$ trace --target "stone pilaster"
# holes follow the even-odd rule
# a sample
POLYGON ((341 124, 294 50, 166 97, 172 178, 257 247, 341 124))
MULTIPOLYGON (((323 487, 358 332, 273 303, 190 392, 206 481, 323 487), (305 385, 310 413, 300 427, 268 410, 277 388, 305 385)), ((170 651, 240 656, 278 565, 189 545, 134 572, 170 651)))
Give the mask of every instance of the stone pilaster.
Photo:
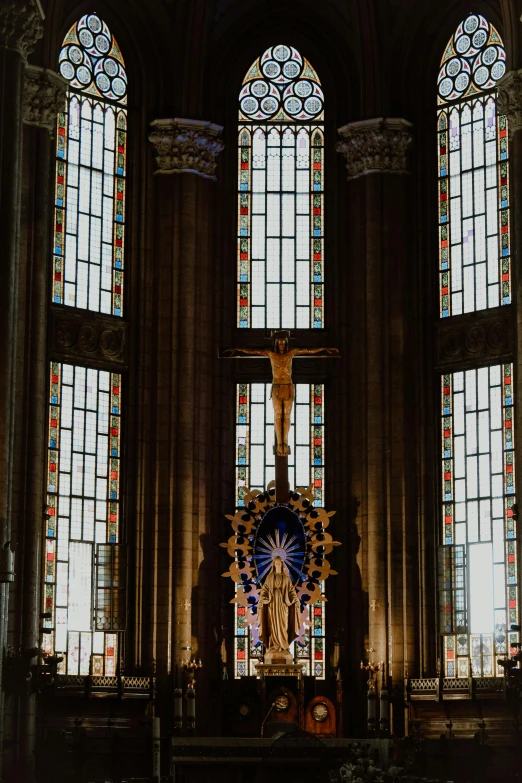
POLYGON ((212 666, 213 662, 205 659, 205 636, 220 616, 207 617, 203 633, 201 620, 206 608, 204 580, 199 573, 209 537, 212 420, 211 416, 213 383, 217 350, 213 310, 213 293, 216 272, 213 243, 214 185, 216 158, 223 145, 217 134, 221 129, 210 123, 177 120, 153 122, 151 139, 163 173, 186 173, 182 176, 155 177, 155 279, 152 330, 156 353, 151 376, 151 400, 156 413, 151 458, 154 469, 154 540, 149 543, 149 565, 153 566, 151 600, 151 639, 150 654, 156 661, 159 678, 175 676, 176 666, 196 655, 202 658, 205 666, 212 666))
POLYGON ((407 660, 413 661, 415 632, 413 600, 416 593, 412 581, 415 567, 407 553, 414 551, 413 536, 408 527, 416 524, 416 517, 412 510, 411 476, 414 471, 411 443, 413 433, 411 394, 413 383, 406 380, 412 368, 414 331, 411 327, 413 309, 410 297, 412 252, 408 240, 408 171, 407 150, 412 141, 411 124, 404 119, 378 119, 348 124, 339 130, 342 139, 336 148, 345 156, 349 182, 349 251, 354 263, 351 284, 357 295, 353 298, 350 331, 354 338, 351 345, 353 407, 352 412, 352 469, 354 493, 360 504, 356 520, 361 541, 358 562, 367 603, 358 634, 361 647, 353 654, 375 662, 386 662, 394 682, 401 683, 407 660))
POLYGON ((36 66, 26 65, 24 77, 24 124, 36 126, 49 131, 52 137, 55 131, 57 115, 65 109, 66 93, 68 85, 67 81, 54 71, 36 66))
MULTIPOLYGON (((17 436, 14 443, 15 467, 21 464, 13 483, 13 522, 18 524, 18 574, 23 575, 23 593, 15 599, 20 617, 19 642, 23 649, 38 648, 41 605, 41 553, 45 490, 48 368, 47 352, 48 314, 50 298, 50 280, 51 230, 53 207, 52 161, 54 157, 53 140, 57 114, 65 109, 67 82, 53 71, 26 64, 24 74, 22 195, 18 306, 19 316, 17 343, 17 384, 22 388, 17 396, 16 426, 17 436)), ((17 764, 27 782, 35 780, 36 694, 22 690, 18 705, 18 735, 16 745, 19 750, 17 764)))
MULTIPOLYGON (((18 321, 18 285, 22 160, 23 82, 23 71, 26 59, 43 33, 43 10, 38 0, 0 0, 0 54, 2 61, 0 72, 0 115, 2 143, 0 153, 0 223, 2 230, 0 249, 0 271, 2 282, 0 289, 0 390, 0 419, 2 423, 0 430, 0 549, 11 539, 11 498, 13 469, 14 408, 18 393, 16 386, 16 325, 18 321)), ((0 683, 7 639, 9 597, 7 584, 0 584, 0 683)), ((3 702, 3 692, 0 688, 0 755, 3 749, 3 729, 5 713, 3 702)))
POLYGON ((220 137, 222 127, 209 122, 184 119, 154 120, 151 124, 152 131, 148 139, 153 144, 156 163, 156 174, 189 173, 196 174, 204 178, 216 180, 215 172, 217 163, 217 157, 224 145, 220 137))

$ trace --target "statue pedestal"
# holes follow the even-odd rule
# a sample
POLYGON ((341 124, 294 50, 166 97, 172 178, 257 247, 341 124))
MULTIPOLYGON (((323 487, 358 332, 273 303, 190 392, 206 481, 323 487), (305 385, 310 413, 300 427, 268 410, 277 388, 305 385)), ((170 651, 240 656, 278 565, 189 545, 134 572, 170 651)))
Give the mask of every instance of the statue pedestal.
POLYGON ((256 670, 261 679, 271 676, 276 677, 296 677, 301 680, 303 676, 303 664, 283 663, 273 663, 265 663, 256 665, 256 670))
POLYGON ((289 651, 285 652, 281 651, 270 651, 270 650, 265 653, 263 660, 263 665, 281 665, 285 666, 294 664, 294 660, 293 656, 289 651))

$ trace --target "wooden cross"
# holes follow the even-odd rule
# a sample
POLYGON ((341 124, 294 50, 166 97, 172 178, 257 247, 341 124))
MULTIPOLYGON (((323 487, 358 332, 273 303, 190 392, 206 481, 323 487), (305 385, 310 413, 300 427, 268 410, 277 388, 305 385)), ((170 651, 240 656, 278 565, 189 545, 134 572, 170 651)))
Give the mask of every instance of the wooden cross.
POLYGON ((289 493, 288 470, 288 457, 290 453, 290 448, 288 444, 288 435, 290 427, 290 419, 295 393, 292 378, 292 361, 295 356, 308 357, 314 355, 322 355, 328 357, 339 357, 339 352, 337 348, 301 348, 289 349, 289 342, 290 332, 283 330, 272 332, 273 350, 265 349, 230 348, 220 350, 219 354, 220 358, 248 358, 252 356, 261 356, 270 359, 272 370, 272 388, 271 397, 274 409, 274 424, 276 444, 274 448, 276 475, 276 501, 285 503, 289 493))

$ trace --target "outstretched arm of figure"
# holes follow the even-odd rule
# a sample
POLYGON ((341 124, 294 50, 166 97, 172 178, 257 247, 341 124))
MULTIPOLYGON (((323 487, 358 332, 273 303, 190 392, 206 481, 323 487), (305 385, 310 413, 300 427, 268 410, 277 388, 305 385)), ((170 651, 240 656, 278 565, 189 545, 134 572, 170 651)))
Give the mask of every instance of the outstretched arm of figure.
POLYGON ((339 356, 339 348, 329 348, 321 347, 319 348, 310 348, 294 349, 290 352, 295 355, 309 355, 321 353, 325 352, 330 355, 339 356))
POLYGON ((224 357, 232 358, 236 356, 247 355, 251 355, 268 356, 270 351, 263 349, 258 349, 236 348, 230 348, 228 349, 222 349, 221 355, 224 357))

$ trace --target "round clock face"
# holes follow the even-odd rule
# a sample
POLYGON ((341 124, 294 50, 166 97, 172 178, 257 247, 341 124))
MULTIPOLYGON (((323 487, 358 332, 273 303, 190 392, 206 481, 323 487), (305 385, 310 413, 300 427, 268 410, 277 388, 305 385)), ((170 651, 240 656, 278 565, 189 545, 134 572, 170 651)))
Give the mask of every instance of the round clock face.
POLYGON ((239 712, 240 719, 245 719, 249 717, 251 713, 251 708, 249 704, 245 703, 241 703, 238 710, 239 712))
POLYGON ((312 712, 312 716, 316 721, 320 722, 324 721, 328 717, 329 711, 327 705, 321 702, 320 702, 313 706, 312 712))
POLYGON ((276 709, 279 711, 284 711, 288 709, 289 705, 289 697, 284 694, 279 694, 275 700, 276 709))

